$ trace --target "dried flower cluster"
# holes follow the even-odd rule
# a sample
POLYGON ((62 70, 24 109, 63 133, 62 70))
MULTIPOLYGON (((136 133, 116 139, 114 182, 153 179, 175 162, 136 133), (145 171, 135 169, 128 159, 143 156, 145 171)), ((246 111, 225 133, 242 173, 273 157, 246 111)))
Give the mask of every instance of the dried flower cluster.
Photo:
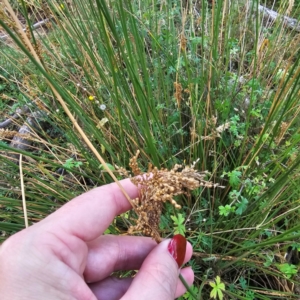
POLYGON ((130 160, 130 166, 135 176, 131 180, 135 185, 139 187, 139 197, 133 200, 134 208, 138 216, 137 224, 129 229, 129 233, 133 233, 135 231, 141 231, 145 235, 150 236, 158 242, 162 241, 159 234, 159 223, 163 208, 163 204, 166 202, 170 202, 176 209, 180 209, 181 207, 173 198, 177 195, 186 194, 189 190, 193 190, 201 186, 211 188, 219 185, 205 180, 204 179, 208 172, 199 172, 194 169, 195 163, 191 166, 175 165, 172 170, 163 169, 159 170, 151 165, 149 165, 147 173, 143 174, 138 166, 137 159, 139 152, 130 160))
POLYGON ((205 136, 201 136, 201 140, 214 140, 221 137, 221 133, 228 129, 230 127, 231 123, 229 122, 227 122, 217 127, 216 128, 217 122, 217 117, 212 117, 212 118, 207 120, 207 123, 209 127, 210 133, 209 135, 205 136))
POLYGON ((19 132, 6 129, 1 128, 0 131, 0 140, 12 138, 16 136, 24 139, 32 139, 31 135, 28 133, 19 133, 19 132))
POLYGON ((174 96, 177 102, 178 107, 180 107, 181 102, 182 98, 182 85, 180 83, 176 82, 174 82, 174 86, 175 90, 174 96))

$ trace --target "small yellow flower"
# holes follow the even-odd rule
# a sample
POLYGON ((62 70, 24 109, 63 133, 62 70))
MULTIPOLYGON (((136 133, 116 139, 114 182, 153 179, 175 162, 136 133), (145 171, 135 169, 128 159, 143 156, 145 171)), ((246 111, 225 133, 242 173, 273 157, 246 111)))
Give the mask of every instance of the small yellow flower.
POLYGON ((94 99, 94 96, 90 95, 88 99, 91 101, 95 100, 94 99))
POLYGON ((63 9, 64 9, 64 4, 60 4, 60 8, 63 9))

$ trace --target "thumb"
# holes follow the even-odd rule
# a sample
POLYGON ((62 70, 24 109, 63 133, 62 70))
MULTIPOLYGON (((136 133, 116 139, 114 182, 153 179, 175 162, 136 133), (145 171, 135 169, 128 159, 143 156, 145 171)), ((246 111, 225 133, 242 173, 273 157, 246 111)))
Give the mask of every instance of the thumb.
MULTIPOLYGON (((162 242, 153 249, 147 257, 133 281, 128 290, 122 298, 122 300, 131 299, 129 300, 141 299, 146 300, 150 299, 169 300, 173 300, 185 291, 183 286, 179 280, 179 267, 185 262, 189 260, 192 254, 192 248, 183 236, 178 234, 174 236, 171 240, 169 239, 162 242)), ((190 285, 193 280, 193 274, 192 269, 188 268, 183 270, 184 276, 190 285)))

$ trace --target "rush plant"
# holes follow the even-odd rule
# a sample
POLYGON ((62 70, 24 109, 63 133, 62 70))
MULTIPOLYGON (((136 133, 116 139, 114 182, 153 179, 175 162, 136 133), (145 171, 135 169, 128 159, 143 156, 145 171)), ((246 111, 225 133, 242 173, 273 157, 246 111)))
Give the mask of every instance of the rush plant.
POLYGON ((29 225, 37 222, 67 201, 89 189, 121 178, 135 162, 131 160, 139 150, 139 175, 145 173, 153 186, 149 172, 160 182, 160 193, 151 192, 150 198, 145 194, 150 188, 144 181, 140 199, 129 199, 136 208, 155 207, 156 217, 162 214, 164 224, 160 228, 155 217, 155 235, 146 225, 150 215, 131 213, 127 216, 118 216, 109 229, 110 233, 125 234, 131 225, 135 234, 148 233, 158 239, 172 234, 180 224, 179 214, 185 215, 186 236, 194 247, 193 265, 198 279, 195 284, 198 299, 208 299, 214 282, 215 297, 221 291, 224 299, 265 299, 269 297, 297 297, 297 280, 292 270, 278 268, 285 263, 282 253, 290 244, 299 243, 300 233, 299 216, 300 172, 299 95, 300 91, 299 34, 296 29, 289 28, 283 18, 272 19, 261 11, 261 5, 276 10, 282 17, 299 18, 299 3, 295 1, 277 1, 273 8, 270 1, 247 0, 183 1, 127 1, 74 0, 66 2, 29 0, 14 1, 12 8, 6 0, 2 0, 0 7, 1 36, 6 33, 11 37, 0 40, 0 61, 1 123, 11 119, 10 125, 0 129, 0 220, 1 240, 23 228, 25 223, 20 199, 25 195, 29 225), (34 31, 34 23, 42 19, 47 21, 42 27, 34 31), (239 283, 241 277, 248 283, 246 292, 239 283), (28 130, 25 134, 19 131, 24 124, 28 130), (221 288, 218 283, 225 283, 226 291, 221 288), (226 188, 212 188, 218 183, 226 188), (25 190, 19 188, 23 179, 25 190), (215 282, 218 275, 222 282, 215 282), (177 223, 170 216, 177 217, 177 223))

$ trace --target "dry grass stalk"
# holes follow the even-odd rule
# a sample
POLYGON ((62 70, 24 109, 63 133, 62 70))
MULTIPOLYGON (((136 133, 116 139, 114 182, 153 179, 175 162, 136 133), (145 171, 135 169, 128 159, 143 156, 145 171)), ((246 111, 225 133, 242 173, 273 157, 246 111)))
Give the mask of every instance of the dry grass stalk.
POLYGON ((178 107, 180 107, 182 98, 182 85, 180 83, 176 82, 174 82, 174 86, 175 90, 174 96, 177 102, 178 107))
POLYGON ((181 51, 185 52, 186 51, 187 43, 187 39, 183 33, 182 33, 180 37, 180 45, 181 51))
POLYGON ((286 122, 282 122, 281 124, 280 131, 278 135, 275 140, 275 142, 278 146, 280 144, 285 135, 290 124, 286 122))
POLYGON ((189 191, 197 189, 201 186, 209 188, 217 187, 218 185, 204 179, 209 172, 199 172, 194 169, 195 163, 191 166, 175 165, 171 170, 163 169, 159 170, 151 165, 149 165, 147 173, 143 173, 139 167, 137 161, 139 150, 136 155, 130 160, 130 166, 135 176, 131 180, 135 185, 139 187, 139 197, 132 200, 135 206, 135 210, 138 215, 138 219, 136 225, 131 227, 128 232, 131 234, 136 231, 141 231, 144 235, 152 237, 158 244, 161 240, 159 232, 159 225, 160 219, 163 209, 163 203, 170 202, 177 210, 182 207, 174 200, 174 196, 185 194, 189 191))
POLYGON ((288 15, 288 17, 291 13, 294 6, 295 2, 294 0, 289 0, 289 3, 285 13, 285 15, 288 15))

